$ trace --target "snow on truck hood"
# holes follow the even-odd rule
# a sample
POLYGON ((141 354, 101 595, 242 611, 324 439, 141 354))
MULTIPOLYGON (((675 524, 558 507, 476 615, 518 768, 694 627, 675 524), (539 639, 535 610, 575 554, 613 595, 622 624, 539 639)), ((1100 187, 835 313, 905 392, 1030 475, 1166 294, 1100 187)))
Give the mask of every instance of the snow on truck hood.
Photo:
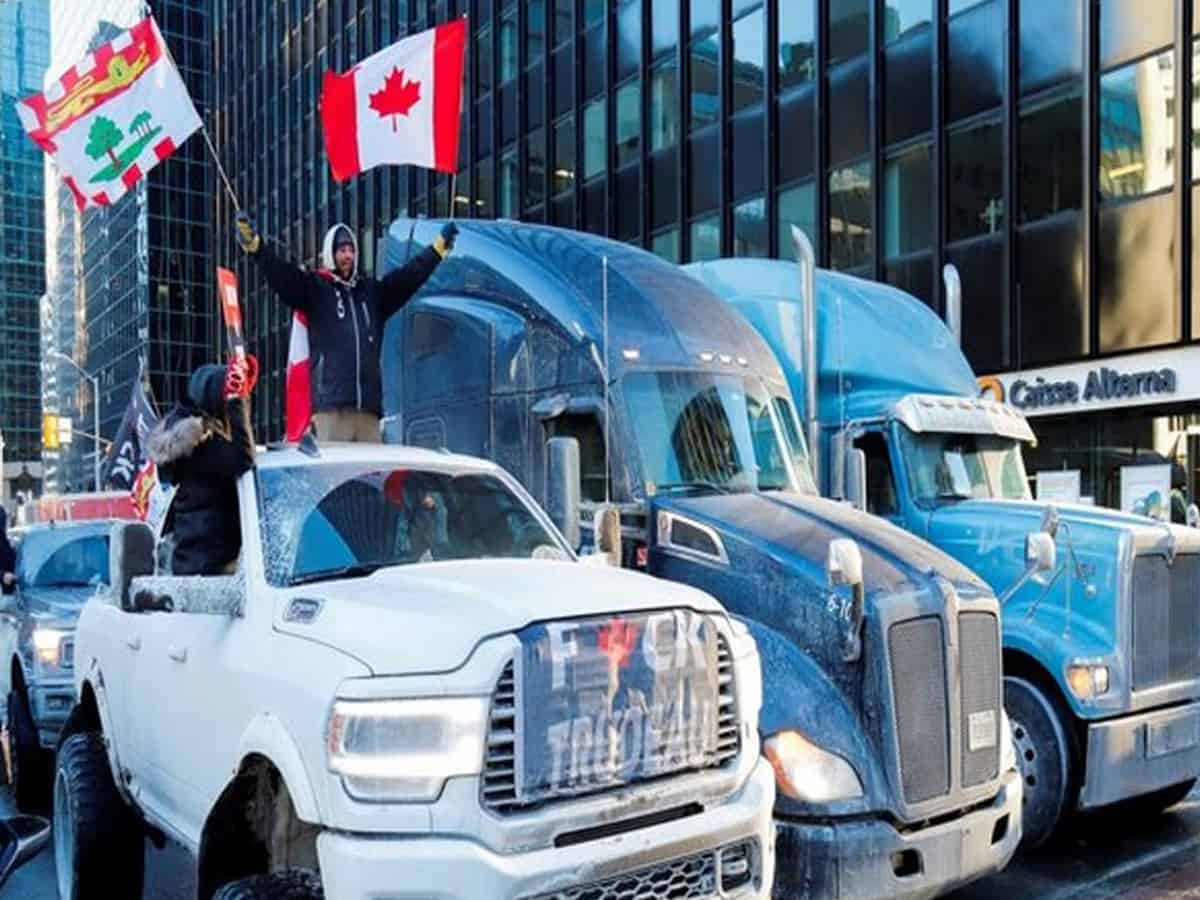
POLYGON ((381 569, 369 577, 316 583, 290 590, 276 610, 275 627, 281 632, 323 643, 357 657, 376 675, 417 675, 451 671, 462 665, 482 640, 518 630, 537 621, 680 607, 724 615, 722 607, 703 591, 626 570, 588 566, 573 562, 521 560, 478 560, 428 563, 381 569), (283 615, 291 599, 301 597, 323 600, 320 614, 309 624, 286 621, 283 615))

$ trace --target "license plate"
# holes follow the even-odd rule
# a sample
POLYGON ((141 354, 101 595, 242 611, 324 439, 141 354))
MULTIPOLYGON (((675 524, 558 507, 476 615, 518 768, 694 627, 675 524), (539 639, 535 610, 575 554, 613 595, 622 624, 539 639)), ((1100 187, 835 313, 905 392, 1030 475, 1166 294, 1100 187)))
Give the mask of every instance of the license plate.
POLYGON ((994 710, 987 710, 970 714, 968 718, 968 751, 973 752, 997 746, 997 717, 994 710))
POLYGON ((520 760, 516 772, 518 797, 523 803, 578 794, 712 764, 717 753, 719 695, 716 629, 706 616, 687 611, 668 611, 533 625, 518 634, 522 646, 518 674, 520 760))
POLYGON ((1200 744, 1200 713, 1190 712, 1189 713, 1165 722, 1154 723, 1147 726, 1147 758, 1151 759, 1190 749, 1200 744))

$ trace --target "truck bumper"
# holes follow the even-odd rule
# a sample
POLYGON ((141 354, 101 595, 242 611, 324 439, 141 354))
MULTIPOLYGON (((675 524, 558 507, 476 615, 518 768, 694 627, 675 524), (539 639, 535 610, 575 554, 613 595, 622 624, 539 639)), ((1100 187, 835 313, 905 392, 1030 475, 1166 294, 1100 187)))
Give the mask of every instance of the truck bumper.
POLYGON ((28 691, 32 715, 40 744, 43 748, 51 750, 56 748, 59 736, 74 704, 74 685, 70 677, 64 678, 40 679, 32 684, 28 691))
POLYGON ((1179 706, 1088 724, 1085 780, 1079 798, 1079 809, 1091 809, 1142 795, 1195 778, 1200 774, 1200 701, 1179 706))
POLYGON ((882 820, 817 824, 777 819, 777 869, 774 893, 775 898, 822 897, 861 900, 877 898, 904 898, 910 900, 934 897, 1005 867, 1020 843, 1022 784, 1016 771, 1006 774, 1001 791, 988 807, 974 811, 953 820, 904 834, 882 820))
POLYGON ((760 759, 744 787, 720 806, 708 808, 702 814, 572 846, 548 848, 508 855, 498 854, 468 838, 399 837, 323 832, 318 839, 318 853, 325 895, 343 900, 424 900, 558 898, 573 887, 603 888, 615 880, 624 888, 634 879, 642 888, 636 895, 750 899, 769 897, 774 870, 774 830, 771 815, 775 775, 765 760, 760 759), (748 847, 750 876, 743 882, 738 874, 748 847), (685 882, 695 893, 674 893, 685 882))

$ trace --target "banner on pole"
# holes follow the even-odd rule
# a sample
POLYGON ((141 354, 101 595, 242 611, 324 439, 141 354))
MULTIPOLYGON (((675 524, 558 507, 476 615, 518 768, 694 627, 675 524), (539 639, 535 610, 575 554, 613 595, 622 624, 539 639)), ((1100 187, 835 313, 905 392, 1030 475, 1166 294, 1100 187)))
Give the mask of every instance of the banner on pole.
POLYGON ((146 393, 140 373, 132 388, 130 399, 105 463, 105 468, 101 482, 117 489, 133 490, 146 461, 145 439, 151 429, 158 421, 158 416, 146 393))
POLYGON ((147 17, 79 61, 43 92, 18 101, 15 107, 30 138, 52 157, 80 210, 90 205, 107 206, 119 199, 155 166, 170 156, 202 123, 153 17, 147 17))

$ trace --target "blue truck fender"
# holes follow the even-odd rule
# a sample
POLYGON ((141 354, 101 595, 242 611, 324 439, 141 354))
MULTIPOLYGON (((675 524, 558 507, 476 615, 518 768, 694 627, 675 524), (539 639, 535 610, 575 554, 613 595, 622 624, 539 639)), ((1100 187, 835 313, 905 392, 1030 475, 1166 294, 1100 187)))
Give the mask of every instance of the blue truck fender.
POLYGON ((1121 686, 1130 683, 1124 657, 1112 657, 1103 629, 1079 615, 1072 615, 1070 622, 1069 639, 1063 639, 1067 621, 1063 609, 1045 606, 1032 618, 1019 622, 1004 620, 1003 646, 1005 659, 1004 674, 1028 676, 1038 674, 1052 683, 1058 695, 1074 716, 1085 720, 1119 713, 1123 706, 1121 686), (1110 668, 1110 682, 1115 688, 1108 693, 1090 701, 1086 708, 1077 697, 1066 688, 1066 667, 1072 661, 1103 664, 1110 668))

